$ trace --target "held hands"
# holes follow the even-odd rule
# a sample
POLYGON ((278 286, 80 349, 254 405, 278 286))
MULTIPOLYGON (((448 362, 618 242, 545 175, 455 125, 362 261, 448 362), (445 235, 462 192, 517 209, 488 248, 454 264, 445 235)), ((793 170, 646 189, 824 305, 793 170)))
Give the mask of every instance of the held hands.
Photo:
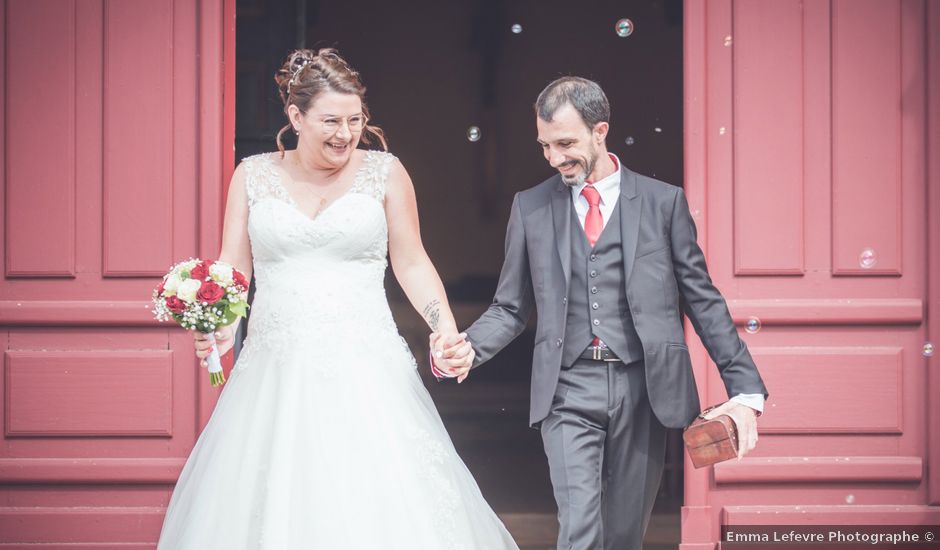
POLYGON ((751 407, 732 401, 728 401, 713 409, 704 415, 704 419, 711 419, 721 415, 726 414, 731 417, 736 426, 738 434, 738 461, 742 458, 751 450, 756 446, 758 440, 757 421, 757 411, 751 407))
POLYGON ((457 382, 461 383, 469 374, 475 355, 471 345, 466 339, 465 333, 447 335, 435 332, 430 334, 429 343, 435 366, 441 371, 457 378, 457 382))
MULTIPOLYGON (((223 356, 233 347, 234 341, 234 329, 237 324, 218 328, 215 332, 215 344, 218 348, 219 356, 223 356)), ((209 335, 195 330, 193 332, 196 355, 200 360, 200 366, 207 368, 208 366, 206 358, 210 354, 213 344, 209 339, 209 335)))

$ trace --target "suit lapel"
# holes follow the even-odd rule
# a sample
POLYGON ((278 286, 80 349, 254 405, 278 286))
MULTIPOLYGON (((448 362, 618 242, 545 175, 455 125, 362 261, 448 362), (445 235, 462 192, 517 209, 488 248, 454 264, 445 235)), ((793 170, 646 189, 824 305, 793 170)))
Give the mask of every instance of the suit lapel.
POLYGON ((565 279, 565 296, 567 294, 571 276, 570 264, 571 260, 571 244, 570 240, 571 226, 571 190, 562 182, 559 176, 557 185, 552 194, 551 205, 554 228, 555 240, 565 279))
POLYGON ((621 196, 619 202, 622 250, 624 267, 624 281, 626 286, 629 282, 634 263, 637 246, 641 212, 642 198, 637 192, 636 174, 621 166, 621 196))

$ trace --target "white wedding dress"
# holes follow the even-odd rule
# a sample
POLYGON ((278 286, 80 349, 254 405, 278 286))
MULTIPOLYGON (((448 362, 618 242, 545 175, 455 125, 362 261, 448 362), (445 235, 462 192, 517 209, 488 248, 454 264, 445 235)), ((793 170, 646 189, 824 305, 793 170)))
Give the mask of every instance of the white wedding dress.
POLYGON ((211 417, 181 473, 166 514, 158 550, 498 550, 518 548, 483 496, 457 453, 418 374, 415 361, 393 320, 384 290, 388 230, 383 205, 386 176, 394 157, 388 153, 367 152, 352 189, 312 219, 299 210, 282 184, 273 153, 245 158, 249 215, 248 226, 257 284, 245 343, 211 417))

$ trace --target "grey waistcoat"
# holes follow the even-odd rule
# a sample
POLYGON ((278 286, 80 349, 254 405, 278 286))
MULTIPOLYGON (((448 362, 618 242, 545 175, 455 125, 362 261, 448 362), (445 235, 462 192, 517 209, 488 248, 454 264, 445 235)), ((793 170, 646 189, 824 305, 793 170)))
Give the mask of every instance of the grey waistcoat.
POLYGON ((561 363, 563 367, 570 367, 597 335, 620 359, 627 363, 643 358, 643 348, 635 327, 626 296, 620 225, 620 209, 618 204, 592 250, 573 206, 569 209, 573 218, 570 225, 572 234, 571 277, 569 289, 565 339, 561 363))

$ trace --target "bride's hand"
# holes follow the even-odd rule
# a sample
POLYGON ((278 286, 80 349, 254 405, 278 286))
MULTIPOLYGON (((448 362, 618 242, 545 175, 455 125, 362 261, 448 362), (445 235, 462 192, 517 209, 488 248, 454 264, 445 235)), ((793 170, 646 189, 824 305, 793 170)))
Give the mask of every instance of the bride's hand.
MULTIPOLYGON (((228 351, 232 349, 234 342, 234 329, 235 325, 229 325, 215 330, 215 344, 218 348, 219 356, 224 356, 228 351)), ((209 335, 198 331, 193 331, 194 339, 194 346, 196 351, 196 355, 200 360, 200 365, 204 368, 208 366, 206 359, 211 351, 213 344, 209 339, 209 335)))
POLYGON ((436 368, 457 378, 458 383, 462 382, 469 374, 475 355, 471 345, 466 339, 466 333, 452 334, 447 336, 437 333, 432 333, 430 337, 430 346, 433 354, 436 368))

